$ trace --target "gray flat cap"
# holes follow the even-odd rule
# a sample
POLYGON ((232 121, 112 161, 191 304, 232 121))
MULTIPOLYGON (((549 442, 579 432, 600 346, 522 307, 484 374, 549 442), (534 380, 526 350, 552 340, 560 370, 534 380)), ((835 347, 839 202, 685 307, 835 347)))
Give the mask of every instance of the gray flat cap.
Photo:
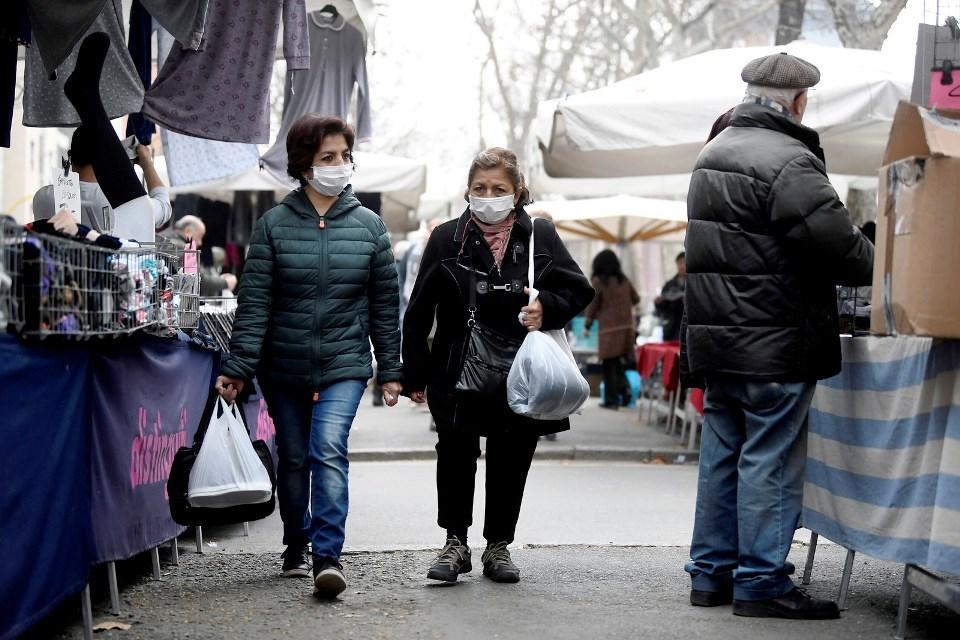
POLYGON ((820 81, 820 71, 816 66, 802 59, 783 52, 766 56, 752 60, 742 70, 741 77, 744 82, 755 85, 778 88, 791 89, 806 89, 815 85, 820 81))

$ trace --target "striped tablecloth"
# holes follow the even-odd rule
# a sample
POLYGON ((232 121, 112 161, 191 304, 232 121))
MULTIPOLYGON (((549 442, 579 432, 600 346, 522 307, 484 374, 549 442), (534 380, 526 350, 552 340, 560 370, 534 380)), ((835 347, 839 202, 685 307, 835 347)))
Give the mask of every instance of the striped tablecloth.
POLYGON ((818 385, 810 413, 807 464, 802 525, 841 545, 880 559, 923 566, 960 576, 960 342, 904 336, 843 338, 843 373, 818 385))

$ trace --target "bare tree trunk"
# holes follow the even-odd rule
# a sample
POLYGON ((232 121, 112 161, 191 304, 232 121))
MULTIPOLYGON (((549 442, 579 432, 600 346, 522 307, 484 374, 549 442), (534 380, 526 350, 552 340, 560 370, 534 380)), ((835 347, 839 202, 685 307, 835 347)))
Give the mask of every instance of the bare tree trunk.
POLYGON ((802 28, 806 4, 806 0, 779 0, 779 15, 776 33, 775 44, 779 46, 788 44, 799 38, 802 33, 802 28))
POLYGON ((844 47, 879 50, 894 22, 906 4, 906 0, 879 0, 872 2, 865 0, 825 0, 833 15, 838 34, 844 47))

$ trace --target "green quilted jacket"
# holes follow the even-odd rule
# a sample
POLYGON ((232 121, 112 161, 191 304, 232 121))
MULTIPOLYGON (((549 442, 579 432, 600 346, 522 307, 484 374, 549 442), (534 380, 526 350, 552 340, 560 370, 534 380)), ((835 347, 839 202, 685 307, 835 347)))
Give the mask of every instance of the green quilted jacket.
POLYGON ((290 193, 281 204, 267 212, 256 224, 239 287, 238 306, 230 347, 221 370, 224 375, 249 380, 255 375, 270 379, 274 383, 315 391, 336 382, 352 379, 369 379, 372 375, 371 341, 377 359, 379 383, 401 380, 398 278, 389 234, 381 218, 360 204, 349 185, 322 220, 301 188, 290 193))

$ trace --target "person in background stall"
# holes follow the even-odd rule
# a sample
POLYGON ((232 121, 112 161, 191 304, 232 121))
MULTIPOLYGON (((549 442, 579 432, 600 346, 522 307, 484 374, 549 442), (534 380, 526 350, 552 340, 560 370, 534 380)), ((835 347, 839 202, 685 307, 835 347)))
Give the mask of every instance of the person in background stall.
MULTIPOLYGON (((218 265, 216 259, 212 265, 200 265, 200 295, 204 297, 220 297, 224 290, 235 292, 238 281, 236 276, 230 273, 222 273, 222 266, 225 260, 225 255, 218 265)), ((199 217, 192 215, 185 215, 176 221, 173 226, 174 236, 171 238, 181 251, 192 241, 197 249, 203 246, 203 241, 206 234, 206 225, 199 217)), ((217 247, 213 248, 222 250, 224 249, 217 247)))
POLYGON ((693 172, 688 195, 686 333, 684 337, 690 376, 705 380, 705 416, 701 440, 698 494, 690 558, 685 568, 691 577, 690 603, 696 606, 732 605, 735 616, 826 619, 840 617, 836 603, 811 597, 789 579, 795 567, 786 560, 801 513, 807 417, 817 380, 838 374, 841 365, 835 284, 866 285, 872 277, 873 245, 850 222, 849 215, 829 181, 817 132, 801 124, 806 109, 808 90, 821 79, 816 66, 784 52, 749 61, 740 75, 747 84, 745 100, 735 108, 728 127, 702 149, 693 172))
POLYGON ((348 436, 376 357, 378 378, 387 406, 397 404, 401 383, 398 277, 388 231, 381 218, 361 205, 349 184, 353 171, 354 130, 340 118, 309 114, 297 119, 287 135, 288 174, 302 185, 257 221, 239 287, 238 305, 230 346, 215 389, 231 403, 256 375, 276 427, 278 464, 277 490, 286 548, 282 555, 282 574, 289 577, 309 577, 311 568, 307 552, 312 552, 315 597, 333 599, 347 587, 341 560, 348 506, 348 436))
MULTIPOLYGON (((73 133, 69 155, 72 168, 79 176, 81 197, 81 224, 102 234, 112 234, 116 223, 116 214, 107 199, 99 183, 92 163, 93 149, 99 142, 87 128, 80 126, 73 133)), ((172 208, 168 191, 155 168, 150 147, 138 144, 135 149, 136 155, 135 163, 140 165, 143 171, 151 206, 153 210, 155 227, 158 231, 166 227, 172 217, 172 208)), ((45 185, 35 193, 33 201, 34 218, 52 217, 56 209, 53 185, 45 185)))
POLYGON ((677 274, 665 283, 659 296, 655 298, 654 303, 656 311, 661 320, 663 328, 663 341, 667 342, 680 340, 680 333, 684 311, 684 296, 687 275, 686 268, 686 253, 682 252, 676 256, 675 262, 677 269, 677 274))
MULTIPOLYGON (((75 67, 64 84, 64 93, 79 116, 82 133, 78 142, 79 158, 75 158, 76 168, 83 171, 82 180, 87 183, 87 206, 80 200, 87 217, 85 223, 81 212, 81 224, 105 235, 111 236, 119 229, 118 220, 128 228, 141 228, 138 223, 142 221, 153 220, 155 226, 164 224, 171 212, 169 201, 149 158, 149 151, 143 148, 138 153, 155 197, 147 195, 105 110, 100 93, 100 77, 111 42, 109 36, 102 32, 94 32, 85 37, 79 47, 75 67)), ((59 209, 53 201, 53 190, 51 186, 34 195, 34 218, 54 217, 59 209)), ((122 242, 129 242, 137 240, 129 237, 122 242)))
POLYGON ((446 533, 446 542, 426 576, 433 580, 456 582, 459 574, 472 571, 471 551, 467 544, 467 533, 472 521, 474 492, 481 437, 486 437, 486 503, 483 535, 488 544, 482 555, 483 574, 495 582, 517 582, 521 575, 507 548, 514 538, 526 481, 539 436, 569 429, 569 421, 537 421, 512 413, 507 404, 505 379, 498 382, 494 391, 469 393, 455 391, 463 369, 464 344, 470 326, 480 325, 518 344, 530 330, 561 329, 588 305, 595 293, 550 222, 534 223, 524 209, 530 198, 514 152, 495 147, 477 154, 469 167, 465 197, 470 205, 459 218, 442 224, 429 236, 405 318, 403 347, 404 391, 417 403, 427 402, 438 427, 437 458, 438 524, 446 533), (531 233, 536 233, 535 282, 527 283, 528 259, 531 233), (539 297, 529 305, 529 285, 539 290, 539 297), (428 339, 436 321, 436 333, 431 345, 428 339))
POLYGON ((604 397, 600 407, 615 410, 628 404, 632 395, 623 359, 633 357, 636 344, 636 332, 634 310, 640 299, 632 283, 623 273, 619 259, 612 250, 606 249, 595 255, 592 266, 592 283, 596 291, 595 297, 585 312, 584 336, 588 336, 595 320, 598 324, 598 357, 603 364, 604 397))

